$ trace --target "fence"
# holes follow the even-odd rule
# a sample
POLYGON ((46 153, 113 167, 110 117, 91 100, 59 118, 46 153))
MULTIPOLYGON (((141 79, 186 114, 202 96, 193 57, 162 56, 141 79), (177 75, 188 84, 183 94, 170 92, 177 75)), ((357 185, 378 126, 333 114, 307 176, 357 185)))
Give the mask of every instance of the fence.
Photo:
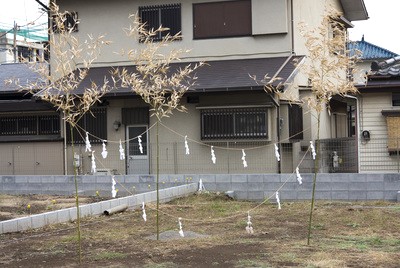
MULTIPOLYGON (((277 161, 274 143, 270 142, 223 142, 203 144, 188 141, 190 154, 186 154, 185 142, 181 142, 160 143, 159 169, 161 174, 261 174, 292 173, 298 166, 301 173, 312 173, 314 169, 314 163, 309 148, 309 141, 304 141, 293 143, 280 143, 280 162, 277 161), (212 145, 216 161, 214 165, 211 154, 212 145), (245 161, 248 167, 243 167, 245 161)), ((318 169, 319 173, 400 173, 400 139, 384 139, 358 140, 354 138, 324 139, 320 140, 320 161, 318 169)), ((73 167, 74 159, 70 146, 65 155, 62 141, 49 143, 29 142, 16 144, 9 143, 0 145, 0 175, 63 175, 66 163, 68 174, 73 174, 73 167), (67 154, 66 162, 64 158, 67 154)), ((119 149, 119 144, 107 144, 108 156, 105 160, 101 155, 102 150, 101 145, 93 145, 92 148, 95 152, 95 160, 98 174, 105 171, 109 174, 156 174, 156 144, 148 144, 147 155, 137 154, 138 150, 132 149, 133 155, 126 151, 126 160, 120 160, 119 149)), ((85 151, 84 146, 76 146, 75 149, 80 159, 79 175, 91 174, 91 153, 85 151)))

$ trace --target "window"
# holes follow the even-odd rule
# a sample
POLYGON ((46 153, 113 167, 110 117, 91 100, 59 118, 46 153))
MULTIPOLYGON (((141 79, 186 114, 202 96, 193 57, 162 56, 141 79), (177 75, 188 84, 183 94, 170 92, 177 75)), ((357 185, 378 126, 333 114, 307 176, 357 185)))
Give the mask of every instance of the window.
POLYGON ((60 135, 60 119, 58 114, 51 114, 47 115, 38 115, 16 116, 11 115, 5 116, 0 116, 0 136, 16 136, 51 135, 60 135))
MULTIPOLYGON (((84 138, 86 134, 82 133, 82 129, 86 130, 90 134, 89 139, 91 143, 100 143, 104 140, 107 140, 107 112, 105 107, 96 107, 91 109, 91 113, 86 113, 77 123, 78 126, 74 128, 73 133, 74 144, 84 144, 84 138)), ((70 127, 67 123, 67 142, 72 143, 70 127)))
POLYGON ((226 37, 249 36, 252 34, 251 12, 251 0, 241 0, 239 1, 231 1, 221 2, 203 3, 193 4, 194 22, 193 28, 194 38, 196 39, 211 38, 226 37))
POLYGON ((76 12, 66 12, 62 14, 61 13, 60 17, 53 16, 52 19, 52 29, 54 33, 59 33, 63 31, 68 31, 77 32, 78 30, 78 22, 79 24, 78 17, 78 13, 76 12))
POLYGON ((169 28, 169 31, 159 32, 157 36, 154 36, 153 41, 160 41, 168 32, 171 35, 175 35, 181 32, 181 4, 171 4, 169 5, 163 5, 153 6, 139 7, 139 15, 142 22, 146 24, 147 30, 156 30, 161 26, 165 28, 169 28))
POLYGON ((289 139, 292 140, 302 140, 303 138, 303 114, 302 107, 299 105, 293 104, 289 106, 288 105, 289 113, 289 139))
POLYGON ((400 93, 392 93, 392 106, 400 106, 400 93))
POLYGON ((268 138, 268 133, 267 128, 268 124, 267 115, 267 109, 263 108, 235 108, 231 109, 205 109, 201 111, 201 137, 203 140, 210 139, 264 139, 268 138))

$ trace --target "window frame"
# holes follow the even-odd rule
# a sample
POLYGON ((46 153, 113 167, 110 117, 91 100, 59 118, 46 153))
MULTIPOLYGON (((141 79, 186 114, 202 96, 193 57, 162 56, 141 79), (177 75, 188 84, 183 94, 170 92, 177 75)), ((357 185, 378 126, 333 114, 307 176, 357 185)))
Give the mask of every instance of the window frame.
POLYGON ((395 107, 400 106, 400 93, 394 92, 392 92, 392 106, 395 107))
POLYGON ((66 32, 70 31, 73 32, 78 32, 78 25, 79 23, 78 12, 72 11, 73 12, 67 11, 59 15, 66 18, 65 19, 63 23, 64 29, 60 30, 57 26, 57 23, 55 22, 56 18, 56 15, 52 15, 52 24, 51 28, 54 34, 55 33, 66 32))
POLYGON ((269 107, 229 107, 223 108, 217 107, 201 108, 200 114, 201 134, 201 140, 270 140, 270 116, 269 107), (249 124, 249 120, 254 122, 249 124))

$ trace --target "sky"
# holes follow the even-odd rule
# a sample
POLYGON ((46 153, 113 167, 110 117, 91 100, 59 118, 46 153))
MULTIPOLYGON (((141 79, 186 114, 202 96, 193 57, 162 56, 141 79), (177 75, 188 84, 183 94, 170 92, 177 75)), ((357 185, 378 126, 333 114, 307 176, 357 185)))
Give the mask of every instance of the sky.
MULTIPOLYGON (((349 31, 350 35, 350 40, 355 41, 361 40, 362 36, 365 35, 365 40, 373 44, 389 50, 396 53, 400 54, 400 34, 398 34, 398 19, 400 8, 400 0, 364 0, 368 13, 370 18, 366 21, 355 21, 352 23, 356 26, 349 31)), ((46 14, 39 10, 40 6, 35 0, 0 0, 1 5, 0 12, 0 29, 11 29, 15 20, 18 25, 26 25, 31 22, 35 23, 28 26, 32 28, 39 27, 39 25, 47 22, 46 14)), ((48 0, 41 0, 41 2, 47 4, 48 0)))

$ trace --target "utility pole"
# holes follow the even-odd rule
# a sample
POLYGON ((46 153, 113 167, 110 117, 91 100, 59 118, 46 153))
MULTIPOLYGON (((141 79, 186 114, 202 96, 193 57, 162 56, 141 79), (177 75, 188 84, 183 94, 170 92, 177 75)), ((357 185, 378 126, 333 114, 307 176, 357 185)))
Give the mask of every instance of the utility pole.
POLYGON ((17 63, 17 46, 16 42, 17 32, 17 24, 14 20, 14 30, 13 28, 14 32, 13 46, 14 58, 14 63, 17 63))

